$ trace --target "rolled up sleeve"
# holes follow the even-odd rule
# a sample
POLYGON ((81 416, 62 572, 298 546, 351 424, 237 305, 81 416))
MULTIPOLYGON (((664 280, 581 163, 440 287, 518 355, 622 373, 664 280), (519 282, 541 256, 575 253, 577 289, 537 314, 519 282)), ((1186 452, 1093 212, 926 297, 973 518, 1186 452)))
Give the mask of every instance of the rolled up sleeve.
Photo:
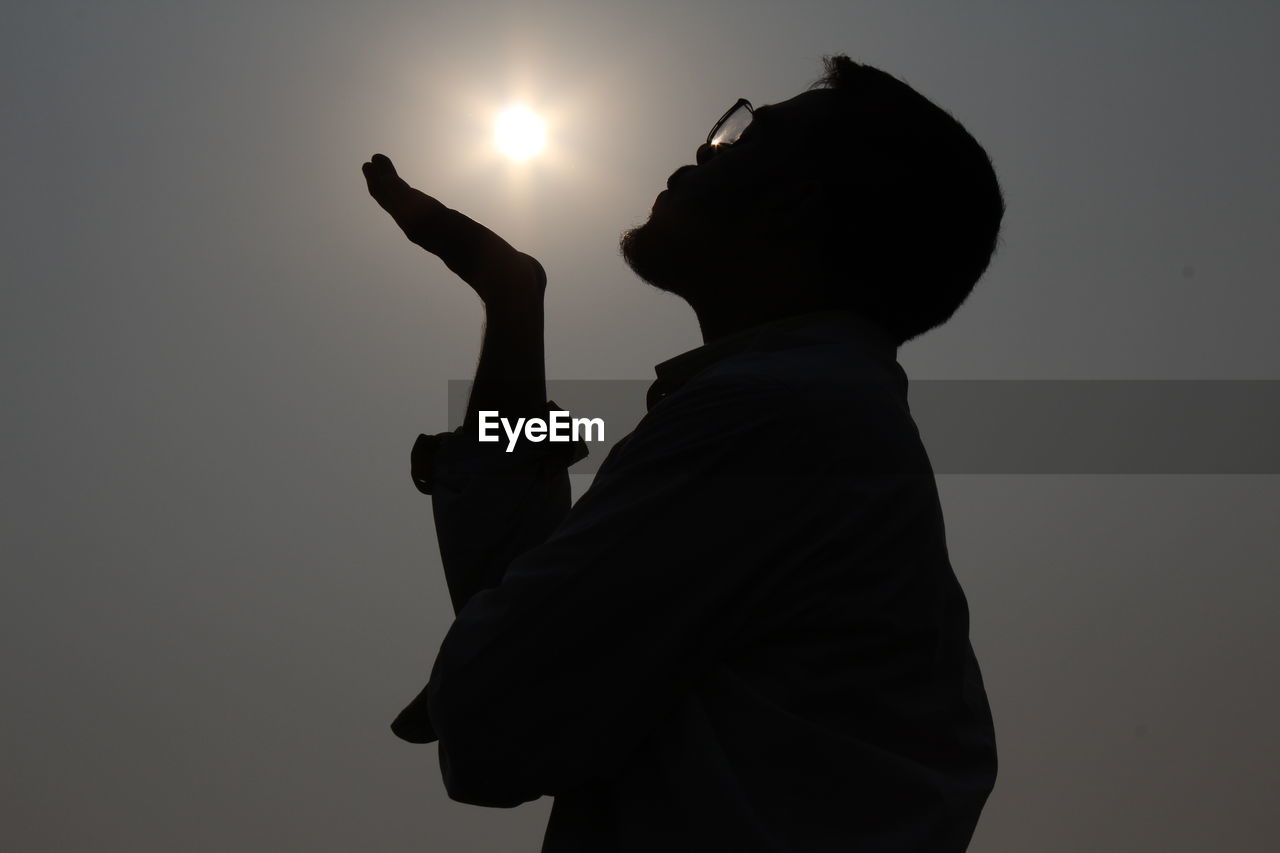
MULTIPOLYGON (((518 555, 544 541, 568 513, 571 496, 567 467, 588 455, 586 444, 581 441, 567 444, 519 441, 508 454, 505 441, 482 444, 460 427, 452 431, 418 437, 411 453, 411 476, 418 490, 432 496, 433 515, 446 582, 455 614, 480 590, 498 585, 507 565, 518 555)), ((412 743, 430 743, 438 738, 427 707, 425 687, 397 716, 390 727, 397 736, 412 743)), ((547 412, 560 409, 552 400, 547 402, 547 412)))

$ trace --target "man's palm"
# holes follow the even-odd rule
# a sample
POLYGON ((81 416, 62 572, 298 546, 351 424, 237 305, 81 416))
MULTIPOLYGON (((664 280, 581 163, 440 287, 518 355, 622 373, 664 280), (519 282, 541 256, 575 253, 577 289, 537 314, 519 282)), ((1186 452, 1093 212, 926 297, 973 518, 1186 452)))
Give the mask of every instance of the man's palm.
POLYGON ((470 285, 487 305, 492 301, 540 292, 545 286, 546 278, 541 265, 531 256, 518 252, 497 234, 406 183, 397 173, 390 159, 381 154, 375 154, 362 168, 370 194, 381 207, 388 212, 410 241, 435 254, 454 272, 470 285))

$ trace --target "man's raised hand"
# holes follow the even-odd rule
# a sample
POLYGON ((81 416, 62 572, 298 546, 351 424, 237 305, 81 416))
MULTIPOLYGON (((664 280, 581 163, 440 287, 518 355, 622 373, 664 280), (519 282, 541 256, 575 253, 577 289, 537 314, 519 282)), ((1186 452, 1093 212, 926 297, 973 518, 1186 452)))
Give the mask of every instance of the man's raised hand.
POLYGON ((487 306, 522 301, 531 296, 540 296, 545 288, 546 276, 538 260, 516 250, 492 231, 406 183, 397 173, 390 159, 381 154, 375 154, 362 167, 370 195, 392 218, 411 241, 441 258, 447 267, 469 284, 487 306))

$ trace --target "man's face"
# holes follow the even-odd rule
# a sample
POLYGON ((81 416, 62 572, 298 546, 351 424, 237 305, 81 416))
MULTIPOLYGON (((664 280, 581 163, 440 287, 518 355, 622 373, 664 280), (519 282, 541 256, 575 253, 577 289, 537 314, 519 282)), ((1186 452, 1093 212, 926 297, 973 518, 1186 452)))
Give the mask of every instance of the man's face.
POLYGON ((777 104, 760 107, 737 142, 713 147, 704 143, 696 150, 696 165, 681 166, 668 178, 667 189, 657 195, 648 222, 621 235, 621 248, 625 260, 637 275, 655 286, 687 297, 701 288, 728 286, 725 275, 769 246, 769 242, 787 225, 789 189, 822 176, 815 168, 815 157, 825 153, 823 124, 831 115, 835 93, 814 89, 777 104))

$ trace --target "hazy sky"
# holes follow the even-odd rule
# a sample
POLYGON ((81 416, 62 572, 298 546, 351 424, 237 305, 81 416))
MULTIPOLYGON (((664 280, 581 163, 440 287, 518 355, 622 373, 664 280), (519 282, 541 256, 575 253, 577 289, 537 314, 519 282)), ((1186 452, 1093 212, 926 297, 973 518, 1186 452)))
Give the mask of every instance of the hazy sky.
MULTIPOLYGON (((399 742, 387 724, 422 685, 452 616, 426 498, 408 480, 408 454, 416 434, 446 429, 446 381, 471 376, 482 314, 473 292, 404 238, 367 196, 359 164, 376 150, 390 155, 406 178, 542 259, 548 273, 548 374, 556 378, 647 379, 655 363, 702 343, 691 311, 632 277, 617 254, 617 233, 643 220, 668 173, 690 161, 712 122, 739 96, 763 104, 799 93, 820 74, 822 54, 842 52, 895 73, 956 115, 991 152, 1009 205, 993 268, 951 324, 903 347, 900 360, 912 378, 1280 379, 1278 256, 1280 222, 1279 5, 1261 2, 649 2, 5 3, 0 39, 4 116, 0 340, 4 379, 0 717, 0 846, 7 851, 537 851, 551 799, 498 811, 448 801, 433 747, 399 742), (496 111, 519 99, 548 116, 548 155, 516 170, 490 153, 496 111)), ((970 599, 973 635, 995 714, 1002 771, 971 846, 974 851, 1270 851, 1280 782, 1277 476, 939 476, 953 563, 970 599)))

